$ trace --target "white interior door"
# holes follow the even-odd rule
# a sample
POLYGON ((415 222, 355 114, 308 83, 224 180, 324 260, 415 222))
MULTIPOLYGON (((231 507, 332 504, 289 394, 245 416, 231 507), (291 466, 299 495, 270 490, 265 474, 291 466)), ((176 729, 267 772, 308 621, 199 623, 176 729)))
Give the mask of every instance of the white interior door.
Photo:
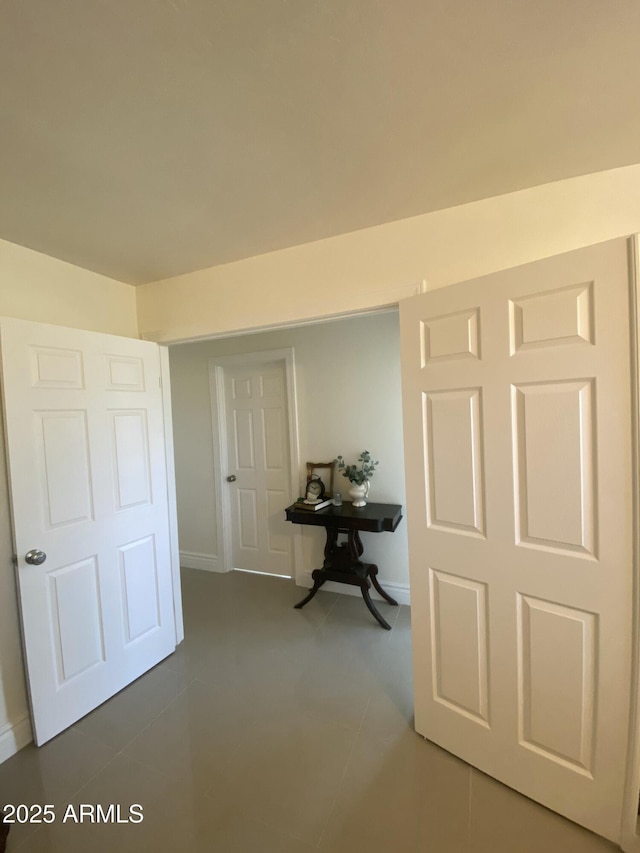
POLYGON ((488 774, 601 835, 619 840, 626 767, 631 675, 632 603, 632 483, 629 315, 629 278, 626 240, 616 240, 419 296, 401 303, 403 386, 417 731, 488 774))
POLYGON ((288 576, 293 574, 292 538, 283 511, 290 501, 290 464, 286 371, 284 362, 280 360, 265 363, 230 366, 224 368, 228 476, 236 479, 225 483, 229 491, 232 525, 232 556, 234 568, 288 576))
POLYGON ((0 321, 5 421, 22 627, 35 741, 40 745, 100 704, 173 651, 176 644, 169 537, 168 502, 159 347, 153 343, 5 318, 0 321), (24 557, 33 549, 46 553, 46 562, 31 565, 24 557))

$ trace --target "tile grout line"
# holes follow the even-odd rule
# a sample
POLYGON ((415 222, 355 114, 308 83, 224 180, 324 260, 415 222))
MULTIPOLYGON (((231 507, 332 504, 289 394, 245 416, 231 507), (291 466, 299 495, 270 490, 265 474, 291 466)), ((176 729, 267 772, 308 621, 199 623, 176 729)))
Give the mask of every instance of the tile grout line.
POLYGON ((370 695, 360 721, 358 728, 355 733, 348 757, 335 792, 332 803, 322 829, 316 846, 319 849, 325 834, 328 823, 334 811, 338 798, 338 793, 349 769, 356 743, 362 731, 365 719, 372 701, 372 696, 370 695))
MULTIPOLYGON (((399 620, 400 612, 402 605, 399 604, 398 606, 394 608, 395 612, 395 618, 391 625, 392 630, 395 628, 399 620)), ((387 643, 391 641, 392 631, 388 631, 387 643)))
MULTIPOLYGON (((107 762, 81 786, 70 794, 69 799, 71 799, 79 794, 90 784, 108 767, 120 756, 123 755, 126 749, 156 720, 163 714, 165 710, 185 692, 195 679, 193 679, 181 690, 151 719, 121 748, 115 752, 107 762)), ((167 774, 154 768, 127 755, 127 759, 134 761, 147 769, 154 770, 167 778, 171 777, 167 774)), ((89 734, 78 729, 84 736, 94 740, 107 747, 111 747, 98 737, 89 734)))
MULTIPOLYGON (((72 792, 67 799, 70 801, 80 794, 90 784, 105 770, 111 765, 120 754, 119 752, 115 752, 107 762, 84 783, 77 789, 72 792)), ((104 743, 98 739, 97 739, 99 743, 104 743)))
POLYGON ((355 747, 361 732, 363 723, 371 702, 371 697, 369 697, 368 703, 360 723, 360 725, 354 736, 344 768, 337 785, 335 791, 331 805, 321 831, 320 836, 316 845, 316 849, 320 849, 325 835, 328 824, 334 812, 338 800, 339 792, 349 770, 355 747))
POLYGON ((196 680, 196 678, 191 676, 191 680, 154 716, 138 731, 134 737, 130 740, 118 751, 117 755, 120 755, 144 732, 172 705, 180 698, 196 680))
POLYGON ((336 606, 338 602, 338 593, 332 593, 335 597, 333 602, 331 606, 327 611, 322 621, 319 623, 318 628, 323 628, 333 610, 336 606))

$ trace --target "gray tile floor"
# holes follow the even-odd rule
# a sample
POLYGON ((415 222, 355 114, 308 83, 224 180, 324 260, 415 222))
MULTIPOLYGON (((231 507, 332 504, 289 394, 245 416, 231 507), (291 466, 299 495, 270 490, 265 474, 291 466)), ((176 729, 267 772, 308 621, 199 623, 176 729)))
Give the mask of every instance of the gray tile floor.
POLYGON ((412 728, 410 609, 379 605, 394 629, 387 633, 375 623, 360 599, 322 591, 302 612, 292 609, 302 592, 287 580, 237 573, 218 575, 188 570, 183 573, 186 640, 171 657, 40 750, 30 746, 0 766, 0 802, 53 804, 58 819, 49 826, 19 825, 11 831, 8 850, 29 853, 90 851, 214 851, 218 853, 365 853, 594 853, 617 848, 520 796, 416 735, 412 728), (61 822, 68 804, 120 804, 123 819, 132 803, 143 805, 144 820, 136 825, 61 822))

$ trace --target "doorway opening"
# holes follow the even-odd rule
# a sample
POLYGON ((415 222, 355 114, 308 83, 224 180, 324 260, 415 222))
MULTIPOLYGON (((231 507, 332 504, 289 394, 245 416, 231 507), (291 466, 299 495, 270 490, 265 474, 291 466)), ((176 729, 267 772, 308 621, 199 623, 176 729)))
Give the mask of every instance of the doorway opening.
MULTIPOLYGON (((292 350, 291 373, 295 375, 294 423, 291 430, 291 471, 289 492, 275 502, 274 510, 284 522, 284 508, 303 493, 308 459, 358 456, 363 449, 369 449, 381 463, 372 482, 372 501, 404 504, 404 467, 401 406, 399 329, 397 310, 240 336, 172 345, 169 350, 171 369, 176 474, 181 565, 218 572, 237 567, 261 570, 260 564, 244 566, 232 558, 233 520, 222 512, 224 489, 231 491, 240 481, 237 470, 228 468, 228 445, 216 423, 217 400, 212 398, 211 371, 217 372, 217 397, 224 391, 224 365, 250 363, 256 357, 282 359, 283 351, 292 350), (227 483, 226 476, 237 476, 235 483, 227 483)), ((373 537, 366 551, 379 566, 384 585, 395 599, 408 605, 409 591, 406 529, 403 524, 392 537, 373 537)), ((311 569, 322 564, 323 537, 316 531, 287 524, 283 534, 291 544, 295 582, 302 587, 311 586, 311 569)), ((245 514, 253 518, 252 499, 245 494, 245 514)), ((227 418, 223 425, 229 435, 234 426, 227 418)), ((248 425, 249 417, 243 413, 240 417, 248 425)))

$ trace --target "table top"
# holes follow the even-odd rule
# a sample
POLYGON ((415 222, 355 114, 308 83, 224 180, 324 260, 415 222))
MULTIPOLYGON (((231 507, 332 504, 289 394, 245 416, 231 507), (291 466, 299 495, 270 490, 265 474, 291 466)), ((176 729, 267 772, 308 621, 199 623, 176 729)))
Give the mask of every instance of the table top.
POLYGON ((311 511, 296 509, 295 504, 287 507, 285 511, 287 520, 299 524, 377 532, 385 531, 392 532, 397 528, 402 518, 402 506, 398 505, 374 503, 367 503, 364 507, 356 508, 348 501, 337 507, 332 505, 317 511, 311 511))

